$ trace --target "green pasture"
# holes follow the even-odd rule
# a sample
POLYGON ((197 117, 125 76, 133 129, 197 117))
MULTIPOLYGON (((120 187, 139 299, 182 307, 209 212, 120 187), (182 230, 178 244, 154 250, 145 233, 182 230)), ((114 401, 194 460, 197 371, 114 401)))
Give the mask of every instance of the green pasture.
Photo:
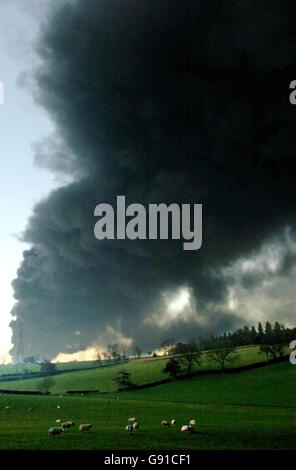
MULTIPOLYGON (((287 361, 282 363, 270 365, 259 369, 215 376, 204 376, 168 383, 134 392, 122 393, 113 393, 102 396, 60 396, 56 395, 42 396, 8 395, 0 394, 0 449, 102 449, 106 450, 135 449, 161 450, 222 449, 295 449, 296 417, 295 385, 296 368, 287 361), (48 429, 55 424, 55 419, 72 420, 77 424, 72 428, 59 435, 49 438, 48 429), (140 425, 139 430, 130 435, 126 433, 125 426, 130 416, 135 416, 140 425), (183 435, 180 430, 182 424, 187 424, 191 418, 197 421, 196 432, 191 435, 183 435), (80 423, 93 423, 93 428, 88 432, 82 433, 77 429, 80 423), (161 421, 174 419, 178 420, 176 426, 162 428, 161 421)), ((89 373, 85 370, 81 375, 89 373)))
MULTIPOLYGON (((131 373, 131 377, 134 383, 138 385, 159 381, 168 377, 168 375, 163 373, 162 371, 168 359, 167 357, 152 359, 132 360, 127 363, 88 370, 69 372, 54 377, 55 383, 51 389, 51 393, 64 393, 69 390, 98 390, 101 392, 109 392, 116 391, 116 386, 112 379, 120 369, 124 369, 131 373)), ((226 367, 237 367, 263 361, 265 361, 265 356, 259 355, 257 346, 237 348, 239 356, 238 360, 228 363, 226 367)), ((32 379, 0 382, 0 389, 19 390, 28 390, 32 391, 38 389, 38 384, 41 379, 34 378, 32 379)), ((202 361, 201 366, 194 365, 193 371, 216 369, 220 367, 216 364, 210 363, 205 352, 202 356, 202 361)), ((80 364, 78 363, 67 363, 70 369, 70 364, 80 364)))

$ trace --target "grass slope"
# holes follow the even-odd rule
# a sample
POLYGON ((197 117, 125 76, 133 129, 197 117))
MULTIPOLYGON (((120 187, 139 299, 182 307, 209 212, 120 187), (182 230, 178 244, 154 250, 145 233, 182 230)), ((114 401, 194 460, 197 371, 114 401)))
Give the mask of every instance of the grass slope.
MULTIPOLYGON (((41 368, 39 364, 8 364, 6 365, 0 365, 0 378, 3 374, 5 375, 24 374, 26 371, 31 372, 40 372, 41 368)), ((58 371, 70 370, 75 369, 82 369, 94 367, 98 366, 98 361, 72 361, 74 362, 56 363, 56 367, 58 371)), ((101 361, 102 364, 106 364, 108 361, 101 361)))
POLYGON ((295 449, 296 413, 296 404, 294 398, 296 369, 287 362, 269 366, 265 368, 228 375, 202 377, 165 384, 148 389, 127 393, 119 393, 104 397, 92 396, 75 397, 67 396, 30 396, 0 395, 0 449, 106 449, 110 450, 129 449, 167 450, 172 449, 295 449), (88 433, 80 433, 77 426, 49 439, 48 430, 58 418, 65 420, 72 419, 77 425, 83 422, 93 423, 93 429, 88 433), (183 435, 180 431, 180 425, 188 423, 191 418, 196 419, 198 424, 196 433, 192 435, 183 435), (141 425, 138 432, 128 435, 124 429, 129 416, 135 416, 141 425), (161 428, 161 419, 177 419, 177 427, 161 428), (32 412, 27 411, 29 407, 33 408, 32 412))
POLYGON ((206 375, 183 380, 174 381, 134 392, 120 392, 121 399, 160 400, 168 401, 193 402, 204 404, 231 405, 286 406, 296 407, 295 389, 296 381, 296 367, 291 365, 287 358, 287 361, 252 370, 245 371, 232 374, 206 375))
MULTIPOLYGON (((69 372, 66 374, 62 374, 55 377, 55 383, 51 390, 51 393, 63 393, 69 390, 98 390, 102 392, 111 392, 116 390, 116 386, 111 380, 121 368, 125 369, 132 374, 132 379, 137 385, 142 384, 156 382, 168 377, 168 375, 161 373, 168 359, 166 358, 158 358, 156 359, 131 360, 129 363, 116 365, 104 368, 73 372, 69 372)), ((227 367, 237 367, 250 364, 266 360, 264 356, 258 354, 258 346, 245 347, 238 348, 239 358, 237 361, 228 364, 227 367)), ((0 382, 0 389, 19 390, 37 390, 40 379, 31 379, 5 382, 0 382)), ((204 354, 201 367, 194 366, 193 370, 203 369, 201 370, 218 369, 217 365, 209 362, 206 354, 204 354)))

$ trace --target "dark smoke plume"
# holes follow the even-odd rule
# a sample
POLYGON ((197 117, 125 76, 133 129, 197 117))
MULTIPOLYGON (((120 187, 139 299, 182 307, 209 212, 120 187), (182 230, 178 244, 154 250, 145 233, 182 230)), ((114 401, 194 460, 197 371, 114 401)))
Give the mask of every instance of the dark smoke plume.
MULTIPOLYGON (((288 225, 293 231, 295 223, 295 109, 289 102, 289 83, 295 76, 295 18, 294 3, 275 0, 185 0, 79 0, 56 8, 39 38, 38 49, 43 63, 36 75, 36 96, 57 126, 57 145, 39 145, 37 159, 54 171, 67 171, 72 177, 72 182, 51 192, 47 198, 36 205, 22 238, 32 246, 25 253, 13 285, 16 302, 11 325, 15 344, 19 322, 23 322, 25 339, 32 345, 30 353, 56 354, 77 341, 76 331, 80 332, 79 341, 88 345, 96 341, 109 325, 145 348, 158 345, 164 337, 186 338, 201 335, 206 331, 223 331, 241 324, 239 313, 227 310, 227 290, 234 280, 221 274, 223 268, 241 257, 250 255, 271 237, 275 237, 288 225), (126 195, 127 203, 203 203, 203 245, 199 251, 183 251, 181 240, 95 240, 93 208, 102 201, 115 205, 116 195, 126 195), (187 287, 192 295, 191 315, 177 317, 168 322, 157 322, 164 314, 160 293, 177 292, 180 287, 187 287)), ((245 289, 251 280, 245 278, 245 289)))

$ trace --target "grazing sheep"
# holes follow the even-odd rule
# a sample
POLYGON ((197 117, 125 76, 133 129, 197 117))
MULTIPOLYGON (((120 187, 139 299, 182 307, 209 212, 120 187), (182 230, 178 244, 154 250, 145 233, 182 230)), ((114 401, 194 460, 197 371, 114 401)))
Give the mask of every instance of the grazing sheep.
POLYGON ((66 428, 70 428, 70 427, 75 425, 75 423, 71 421, 66 421, 68 422, 64 422, 60 425, 65 429, 66 428))
POLYGON ((174 419, 171 420, 171 425, 175 425, 176 424, 176 420, 174 419))
POLYGON ((90 429, 92 426, 92 424, 82 424, 79 426, 79 430, 82 431, 86 431, 90 430, 90 429))
POLYGON ((138 422, 134 422, 132 426, 133 428, 133 430, 137 430, 139 427, 139 423, 138 422))
POLYGON ((193 429, 192 425, 183 425, 181 428, 181 432, 185 432, 185 433, 189 434, 193 433, 193 429))
POLYGON ((60 405, 57 405, 57 409, 60 409, 60 405))
POLYGON ((59 423, 61 423, 61 419, 57 419, 56 421, 57 425, 59 423))
POLYGON ((133 426, 131 425, 126 425, 126 427, 125 428, 128 433, 131 433, 133 430, 133 426))
POLYGON ((136 420, 136 418, 134 417, 130 418, 127 420, 131 423, 134 423, 136 420))
POLYGON ((49 430, 49 436, 52 437, 53 435, 57 435, 64 431, 65 430, 61 427, 51 427, 49 430))
POLYGON ((190 423, 189 424, 193 426, 197 425, 196 424, 196 421, 194 420, 190 420, 190 423))
POLYGON ((10 406, 8 406, 4 407, 8 410, 10 409, 10 406))
POLYGON ((162 426, 170 426, 170 422, 165 420, 164 419, 161 423, 162 426))

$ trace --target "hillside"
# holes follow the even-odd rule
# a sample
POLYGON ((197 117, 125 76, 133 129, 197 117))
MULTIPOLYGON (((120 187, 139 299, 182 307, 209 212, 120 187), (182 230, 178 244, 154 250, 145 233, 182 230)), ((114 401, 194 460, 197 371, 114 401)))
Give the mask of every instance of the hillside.
MULTIPOLYGON (((111 392, 116 390, 116 387, 112 380, 118 371, 123 368, 132 374, 132 380, 138 385, 160 381, 168 377, 167 374, 161 373, 168 359, 167 357, 153 359, 131 360, 129 363, 116 365, 108 367, 74 372, 70 372, 58 375, 54 377, 55 383, 51 389, 51 393, 64 393, 69 390, 98 390, 101 392, 111 392)), ((250 346, 238 348, 239 358, 237 361, 228 364, 227 367, 238 367, 266 360, 264 356, 258 354, 258 346, 250 346)), ((5 381, 0 383, 0 389, 17 390, 37 390, 40 379, 35 378, 33 379, 11 381, 5 381)), ((205 352, 201 367, 195 366, 192 371, 218 369, 217 365, 209 362, 205 352)))
POLYGON ((290 407, 295 407, 296 413, 296 398, 295 394, 296 374, 296 367, 291 365, 288 360, 281 363, 268 365, 268 366, 261 368, 239 372, 234 374, 205 375, 198 377, 193 377, 189 379, 175 381, 140 390, 120 393, 121 399, 157 400, 159 401, 186 402, 205 404, 228 405, 268 406, 279 407, 283 406, 290 407))
POLYGON ((296 413, 295 390, 296 368, 287 362, 271 365, 259 369, 216 376, 203 376, 156 386, 148 389, 125 393, 114 393, 103 397, 98 395, 73 397, 74 396, 21 396, 0 394, 0 449, 115 449, 183 450, 202 449, 295 449, 295 429, 296 413), (48 437, 48 428, 54 425, 57 418, 64 420, 72 419, 77 425, 52 439, 48 437), (181 426, 193 418, 197 421, 196 432, 191 435, 185 435, 179 431, 181 426), (130 416, 135 416, 140 424, 139 430, 130 435, 126 433, 125 426, 130 416), (94 425, 89 433, 80 434, 77 424, 88 421, 94 425), (161 419, 176 419, 178 425, 167 428, 161 427, 161 419), (28 407, 32 407, 32 411, 28 412, 28 407))

